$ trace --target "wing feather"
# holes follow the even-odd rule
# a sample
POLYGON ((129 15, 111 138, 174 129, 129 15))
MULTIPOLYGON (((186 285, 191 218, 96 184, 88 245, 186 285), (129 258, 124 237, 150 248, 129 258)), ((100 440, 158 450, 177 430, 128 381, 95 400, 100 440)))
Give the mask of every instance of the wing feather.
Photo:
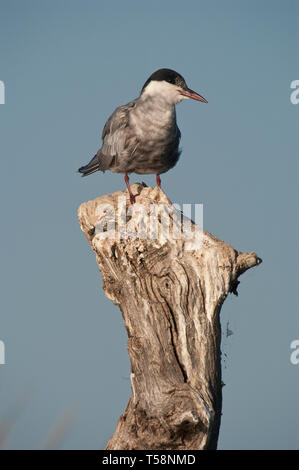
POLYGON ((126 105, 118 107, 113 113, 107 121, 104 127, 102 134, 102 138, 103 142, 101 152, 104 155, 116 156, 120 154, 125 148, 125 144, 129 136, 124 130, 128 127, 129 123, 129 114, 131 110, 135 107, 136 99, 126 105))
POLYGON ((78 170, 84 177, 97 171, 105 171, 114 165, 117 157, 125 148, 125 144, 130 136, 124 130, 129 126, 129 112, 135 107, 136 100, 134 100, 125 105, 118 107, 112 114, 107 121, 103 129, 102 136, 103 143, 101 149, 99 149, 97 153, 86 166, 82 167, 78 170))

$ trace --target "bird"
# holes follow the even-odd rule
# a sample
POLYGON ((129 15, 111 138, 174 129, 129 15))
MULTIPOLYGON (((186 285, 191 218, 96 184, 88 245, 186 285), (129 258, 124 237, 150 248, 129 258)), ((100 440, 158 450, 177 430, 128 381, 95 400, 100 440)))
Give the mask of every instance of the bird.
POLYGON ((181 133, 177 125, 175 105, 185 99, 192 99, 200 102, 207 103, 205 98, 188 87, 182 75, 172 69, 162 68, 151 74, 142 87, 139 97, 124 105, 117 107, 105 124, 102 134, 102 146, 88 164, 79 168, 78 172, 84 177, 98 171, 104 172, 108 170, 118 173, 123 173, 129 194, 131 204, 134 204, 137 196, 132 193, 129 181, 129 173, 146 174, 155 174, 157 185, 161 187, 160 175, 166 172, 175 166, 181 154, 179 147, 181 133))

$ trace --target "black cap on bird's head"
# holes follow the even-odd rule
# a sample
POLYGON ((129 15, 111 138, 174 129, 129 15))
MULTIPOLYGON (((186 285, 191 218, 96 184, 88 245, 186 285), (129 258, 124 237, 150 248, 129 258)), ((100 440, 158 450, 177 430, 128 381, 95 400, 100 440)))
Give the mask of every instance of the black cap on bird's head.
POLYGON ((141 95, 151 89, 151 94, 156 94, 158 91, 162 94, 168 94, 176 97, 175 102, 183 101, 181 100, 190 98, 199 101, 207 103, 207 100, 193 90, 189 89, 184 78, 180 74, 173 70, 165 68, 156 71, 150 76, 143 86, 141 93, 141 95), (152 86, 153 82, 157 84, 157 86, 152 86), (165 82, 165 86, 163 85, 165 82))

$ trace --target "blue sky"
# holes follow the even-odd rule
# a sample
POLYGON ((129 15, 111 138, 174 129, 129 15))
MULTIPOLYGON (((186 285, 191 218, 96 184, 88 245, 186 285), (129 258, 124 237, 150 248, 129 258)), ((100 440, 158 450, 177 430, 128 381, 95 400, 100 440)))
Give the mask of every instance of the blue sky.
MULTIPOLYGON (((298 448, 299 413, 297 404, 299 367, 290 363, 290 342, 299 337, 298 304, 295 293, 298 283, 298 106, 290 103, 290 82, 299 78, 298 53, 298 2, 273 0, 177 1, 67 1, 0 0, 0 79, 5 83, 6 101, 0 108, 1 193, 0 204, 2 219, 1 244, 1 298, 0 339, 5 342, 7 364, 0 367, 0 419, 28 397, 10 433, 6 448, 41 448, 52 425, 71 408, 75 419, 60 447, 73 449, 103 448, 130 396, 129 363, 126 351, 126 335, 120 313, 104 296, 95 259, 78 225, 76 211, 81 202, 124 188, 123 177, 108 172, 81 179, 75 172, 78 167, 88 162, 100 145, 101 128, 115 107, 137 97, 144 82, 153 71, 161 67, 170 67, 182 74, 190 87, 205 96, 210 103, 184 102, 177 107, 178 123, 182 133, 182 155, 177 166, 163 177, 163 187, 170 199, 178 203, 202 203, 204 207, 204 228, 237 249, 257 252, 264 264, 242 276, 238 297, 227 298, 221 313, 223 330, 228 322, 234 334, 222 342, 223 358, 224 402, 219 447, 224 449, 255 448, 298 448)), ((154 176, 141 176, 149 184, 154 185, 154 176)), ((131 181, 141 180, 136 174, 131 181)))

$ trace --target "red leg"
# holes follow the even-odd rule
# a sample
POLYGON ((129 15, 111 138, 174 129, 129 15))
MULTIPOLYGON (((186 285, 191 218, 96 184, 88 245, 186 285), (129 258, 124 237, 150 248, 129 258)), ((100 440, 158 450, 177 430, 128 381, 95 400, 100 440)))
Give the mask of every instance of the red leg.
POLYGON ((156 179, 158 187, 161 187, 161 180, 159 174, 157 174, 156 177, 156 179))
POLYGON ((126 172, 125 174, 125 182, 128 189, 131 204, 134 204, 135 202, 136 197, 138 194, 137 195, 133 195, 129 182, 129 178, 126 172))

